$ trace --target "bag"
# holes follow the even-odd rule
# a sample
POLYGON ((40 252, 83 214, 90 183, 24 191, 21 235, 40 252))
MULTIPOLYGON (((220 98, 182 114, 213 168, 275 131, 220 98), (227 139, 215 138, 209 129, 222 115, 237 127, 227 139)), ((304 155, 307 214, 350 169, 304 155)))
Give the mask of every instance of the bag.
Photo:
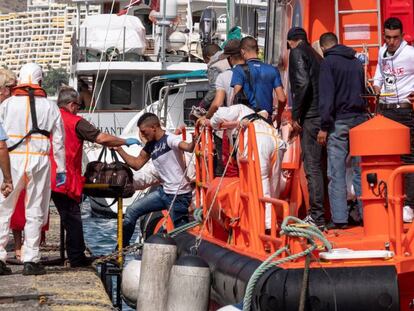
POLYGON ((84 175, 85 179, 85 185, 98 184, 104 184, 109 186, 106 188, 92 188, 84 187, 84 194, 86 195, 95 197, 112 198, 120 198, 118 197, 127 198, 132 197, 135 192, 133 184, 133 173, 127 164, 120 162, 116 153, 114 150, 110 150, 112 158, 114 162, 108 164, 105 160, 106 158, 107 148, 103 147, 97 161, 93 161, 87 164, 86 170, 84 175), (104 155, 103 162, 100 161, 104 155))

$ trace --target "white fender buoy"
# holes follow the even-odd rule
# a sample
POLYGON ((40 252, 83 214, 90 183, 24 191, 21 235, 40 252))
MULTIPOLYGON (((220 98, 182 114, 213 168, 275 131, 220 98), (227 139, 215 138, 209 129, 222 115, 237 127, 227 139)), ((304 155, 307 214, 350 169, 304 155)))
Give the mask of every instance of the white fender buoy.
POLYGON ((122 274, 121 291, 123 296, 125 300, 128 300, 128 305, 136 305, 139 282, 141 269, 141 260, 131 260, 123 269, 122 274))
POLYGON ((210 270, 208 265, 200 256, 182 256, 172 268, 170 278, 168 292, 168 302, 166 311, 207 311, 208 309, 210 292, 210 270))
POLYGON ((175 242, 172 238, 162 234, 158 234, 150 237, 144 244, 141 268, 141 272, 138 289, 137 300, 137 311, 163 311, 167 310, 168 284, 171 269, 176 259, 177 253, 177 247, 175 242))
POLYGON ((227 305, 229 306, 225 306, 217 310, 218 311, 238 311, 243 310, 233 305, 227 305))

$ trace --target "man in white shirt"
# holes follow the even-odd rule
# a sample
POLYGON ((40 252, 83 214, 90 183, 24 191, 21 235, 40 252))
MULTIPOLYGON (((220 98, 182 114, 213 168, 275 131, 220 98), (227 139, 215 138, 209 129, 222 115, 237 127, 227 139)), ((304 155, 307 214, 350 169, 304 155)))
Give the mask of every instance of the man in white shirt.
MULTIPOLYGON (((223 122, 227 122, 240 121, 244 120, 253 122, 255 128, 260 167, 262 180, 263 194, 266 197, 278 198, 279 194, 279 183, 281 171, 281 165, 284 153, 288 145, 280 138, 276 128, 266 122, 266 119, 254 112, 252 108, 242 104, 237 104, 226 107, 220 107, 214 114, 210 120, 202 121, 203 123, 210 124, 212 128, 216 130, 221 128, 223 122)), ((270 230, 272 221, 271 218, 271 204, 267 203, 265 213, 265 228, 270 230)), ((247 147, 248 136, 246 131, 244 145, 247 147)), ((235 129, 230 132, 230 136, 234 136, 236 130, 235 129)), ((249 152, 246 147, 245 151, 249 152)))
MULTIPOLYGON (((382 92, 391 95, 384 98, 379 105, 379 112, 383 115, 410 128, 411 144, 411 153, 408 155, 403 155, 402 159, 405 164, 414 164, 414 127, 413 118, 414 116, 413 107, 410 101, 410 94, 414 89, 414 47, 408 45, 403 38, 404 35, 402 22, 397 18, 391 17, 384 22, 384 36, 385 42, 384 46, 380 49, 378 62, 374 79, 374 89, 378 94, 382 92)), ((405 222, 412 222, 414 218, 414 174, 406 174, 405 179, 405 191, 406 197, 403 212, 403 218, 405 222)))
POLYGON ((134 232, 137 220, 142 216, 148 213, 168 209, 176 196, 171 212, 171 216, 175 227, 180 226, 188 222, 188 208, 192 199, 192 188, 190 182, 185 175, 186 166, 184 160, 184 156, 183 152, 192 152, 195 146, 195 139, 190 143, 184 142, 181 137, 167 132, 161 128, 160 122, 157 116, 152 113, 144 113, 138 121, 137 125, 143 138, 147 142, 137 157, 129 155, 121 147, 115 148, 127 164, 135 170, 139 170, 151 159, 153 164, 159 175, 161 182, 161 186, 127 208, 123 224, 124 243, 124 247, 128 245, 131 238, 134 232))

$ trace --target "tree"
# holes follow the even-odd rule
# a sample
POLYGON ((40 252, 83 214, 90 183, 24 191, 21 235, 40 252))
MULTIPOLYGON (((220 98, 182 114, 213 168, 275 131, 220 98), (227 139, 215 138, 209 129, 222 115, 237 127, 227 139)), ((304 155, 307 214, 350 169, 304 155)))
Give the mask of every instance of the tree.
POLYGON ((69 78, 69 74, 67 72, 64 68, 57 68, 59 69, 52 68, 49 64, 48 66, 48 70, 45 74, 43 79, 42 86, 45 90, 48 95, 51 96, 56 95, 62 85, 68 85, 69 78))

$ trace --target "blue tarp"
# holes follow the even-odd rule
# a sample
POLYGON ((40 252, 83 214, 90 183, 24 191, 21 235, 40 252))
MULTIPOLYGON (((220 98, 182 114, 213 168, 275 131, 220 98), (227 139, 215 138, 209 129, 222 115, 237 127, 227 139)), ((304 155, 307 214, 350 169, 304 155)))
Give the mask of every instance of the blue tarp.
POLYGON ((193 78, 207 78, 207 71, 205 70, 198 70, 194 71, 186 73, 173 74, 163 75, 159 77, 165 79, 170 80, 178 79, 193 78))

